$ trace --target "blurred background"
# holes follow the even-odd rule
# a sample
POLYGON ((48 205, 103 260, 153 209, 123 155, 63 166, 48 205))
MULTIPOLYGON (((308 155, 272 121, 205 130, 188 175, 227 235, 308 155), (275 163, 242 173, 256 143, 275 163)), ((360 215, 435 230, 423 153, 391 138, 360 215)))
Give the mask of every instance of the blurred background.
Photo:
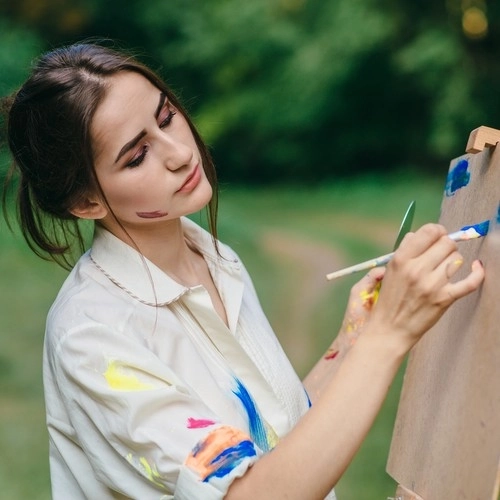
MULTIPOLYGON (((406 206, 414 198, 417 202, 416 225, 438 219, 441 194, 450 160, 462 154, 470 131, 481 125, 500 128, 500 101, 496 91, 500 82, 500 3, 489 0, 209 0, 0 0, 0 96, 11 94, 26 77, 32 60, 44 50, 83 39, 113 39, 159 72, 182 99, 213 152, 221 183, 220 236, 239 252, 253 276, 264 307, 299 374, 303 375, 330 343, 340 325, 349 290, 357 276, 331 284, 324 282, 326 272, 390 251, 406 206)), ((67 273, 31 255, 17 232, 11 233, 2 220, 0 224, 0 487, 2 499, 50 498, 41 373, 41 356, 45 314, 67 273)), ((401 372, 369 437, 337 489, 340 500, 376 500, 394 496, 395 484, 384 472, 402 377, 401 372)), ((10 161, 3 148, 0 157, 0 178, 4 177, 10 161)))

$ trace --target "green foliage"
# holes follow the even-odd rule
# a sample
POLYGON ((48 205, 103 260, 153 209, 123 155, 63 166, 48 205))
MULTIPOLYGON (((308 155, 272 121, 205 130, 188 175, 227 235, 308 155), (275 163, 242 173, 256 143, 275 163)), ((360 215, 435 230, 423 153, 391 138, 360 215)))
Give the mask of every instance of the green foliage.
POLYGON ((27 75, 32 59, 37 56, 42 49, 42 45, 39 39, 33 32, 15 25, 7 20, 0 18, 0 66, 2 69, 0 80, 0 95, 4 96, 14 91, 21 83, 27 75))
POLYGON ((163 39, 162 58, 171 72, 192 75, 187 84, 194 87, 190 94, 203 96, 194 107, 195 116, 203 134, 212 145, 223 177, 248 181, 305 178, 318 180, 337 172, 347 173, 348 155, 355 141, 347 140, 351 145, 340 158, 332 154, 329 146, 336 135, 335 123, 345 111, 345 93, 350 82, 359 71, 358 60, 368 60, 367 54, 380 49, 390 36, 391 18, 367 1, 295 2, 259 0, 243 4, 234 0, 214 2, 149 2, 144 14, 153 34, 158 23, 164 28, 164 19, 172 19, 179 32, 171 41, 163 39), (363 37, 357 35, 357 26, 363 25, 363 37))
POLYGON ((464 138, 461 134, 462 130, 475 128, 482 118, 481 113, 474 101, 472 92, 474 81, 471 75, 474 70, 472 62, 463 57, 463 51, 457 41, 456 35, 441 27, 429 29, 418 34, 412 41, 394 54, 395 65, 401 73, 406 75, 415 80, 420 88, 431 97, 430 115, 428 122, 428 136, 427 145, 429 152, 434 153, 439 157, 452 156, 455 151, 457 156, 463 149, 464 138))
MULTIPOLYGON (((37 56, 41 49, 42 45, 36 35, 27 29, 19 27, 4 19, 0 18, 0 68, 2 68, 0 79, 0 97, 5 97, 12 94, 27 76, 32 59, 37 56)), ((0 149, 0 182, 4 179, 5 173, 8 169, 9 159, 4 148, 0 149)), ((5 138, 5 114, 4 106, 0 104, 0 145, 3 145, 5 138)))
POLYGON ((254 0, 246 3, 239 0, 177 0, 64 2, 49 0, 35 9, 31 0, 23 0, 1 7, 0 61, 7 67, 0 80, 1 91, 10 90, 25 73, 28 60, 40 44, 22 25, 38 31, 52 45, 92 36, 117 38, 125 47, 137 48, 147 63, 160 67, 169 84, 183 97, 205 138, 210 143, 222 179, 249 183, 264 182, 317 182, 374 171, 397 171, 401 165, 413 165, 430 173, 462 153, 469 131, 482 124, 495 127, 500 109, 500 101, 493 90, 500 82, 498 52, 500 33, 500 7, 488 3, 489 28, 484 38, 466 39, 460 25, 466 8, 479 2, 427 2, 425 10, 411 0, 254 0))
POLYGON ((427 13, 406 2, 359 0, 320 1, 316 0, 256 0, 242 3, 238 0, 218 0, 210 3, 199 0, 152 0, 137 12, 139 24, 145 34, 144 41, 164 63, 167 79, 188 98, 198 125, 213 149, 223 179, 251 182, 300 180, 311 182, 373 170, 395 170, 402 164, 417 164, 428 171, 462 153, 468 132, 480 124, 491 124, 493 116, 479 104, 476 88, 480 71, 457 27, 460 19, 451 19, 443 4, 435 4, 427 13))

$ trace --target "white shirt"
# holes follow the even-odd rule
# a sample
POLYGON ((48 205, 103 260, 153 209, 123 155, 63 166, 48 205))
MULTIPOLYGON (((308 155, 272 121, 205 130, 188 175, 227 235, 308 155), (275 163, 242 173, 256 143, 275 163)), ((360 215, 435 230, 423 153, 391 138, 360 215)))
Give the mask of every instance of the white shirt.
POLYGON ((307 395, 275 336, 262 310, 247 272, 235 254, 225 245, 220 245, 221 257, 216 254, 210 235, 190 220, 182 219, 185 237, 204 256, 227 312, 229 329, 214 310, 208 292, 201 286, 188 288, 179 284, 129 246, 105 230, 98 228, 91 250, 83 255, 65 282, 49 313, 46 331, 44 358, 44 382, 50 445, 51 480, 54 500, 130 498, 139 499, 222 499, 231 483, 293 427, 310 406, 307 395))

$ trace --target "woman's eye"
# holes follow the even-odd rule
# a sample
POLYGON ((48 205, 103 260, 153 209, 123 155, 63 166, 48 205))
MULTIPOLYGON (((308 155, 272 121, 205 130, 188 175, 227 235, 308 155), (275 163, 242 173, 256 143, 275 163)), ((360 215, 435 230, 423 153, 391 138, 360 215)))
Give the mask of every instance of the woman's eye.
POLYGON ((174 115, 176 114, 176 111, 169 110, 168 114, 161 122, 159 126, 160 128, 164 128, 170 124, 172 120, 174 115))
POLYGON ((139 166, 144 160, 147 154, 149 149, 148 145, 144 145, 141 150, 138 156, 135 157, 129 162, 126 165, 127 168, 134 168, 139 166))

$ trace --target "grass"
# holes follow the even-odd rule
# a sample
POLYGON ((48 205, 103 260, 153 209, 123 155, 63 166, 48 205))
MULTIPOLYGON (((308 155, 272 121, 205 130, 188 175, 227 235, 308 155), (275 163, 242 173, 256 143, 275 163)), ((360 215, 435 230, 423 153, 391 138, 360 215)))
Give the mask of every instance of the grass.
POLYGON ((50 488, 48 474, 48 451, 41 377, 41 358, 45 317, 48 309, 63 279, 65 273, 31 255, 21 240, 12 236, 2 224, 0 228, 1 260, 0 298, 2 305, 2 312, 0 316, 0 450, 0 481, 3 498, 15 500, 25 498, 50 499, 50 488))
MULTIPOLYGON (((301 269, 287 261, 265 251, 261 243, 263 233, 283 232, 303 240, 335 249, 352 263, 386 252, 396 234, 400 220, 410 200, 417 199, 416 225, 438 218, 442 183, 420 179, 363 179, 355 182, 311 188, 270 188, 248 189, 225 185, 221 192, 220 236, 223 241, 230 242, 243 259, 253 278, 264 308, 284 345, 289 345, 288 332, 279 330, 292 301, 300 294, 301 269)), ((0 295, 2 310, 0 317, 0 482, 3 498, 14 500, 25 498, 49 499, 48 454, 41 377, 41 359, 45 316, 65 276, 64 271, 33 256, 19 236, 12 235, 4 225, 0 225, 1 272, 0 295)), ((384 473, 401 382, 400 373, 369 436, 352 465, 336 489, 340 500, 367 500, 384 499, 395 494, 395 483, 384 473)), ((301 359, 297 368, 301 375, 321 355, 339 327, 350 287, 360 276, 340 280, 325 291, 308 317, 308 329, 303 333, 312 339, 313 348, 306 359, 301 359)))

